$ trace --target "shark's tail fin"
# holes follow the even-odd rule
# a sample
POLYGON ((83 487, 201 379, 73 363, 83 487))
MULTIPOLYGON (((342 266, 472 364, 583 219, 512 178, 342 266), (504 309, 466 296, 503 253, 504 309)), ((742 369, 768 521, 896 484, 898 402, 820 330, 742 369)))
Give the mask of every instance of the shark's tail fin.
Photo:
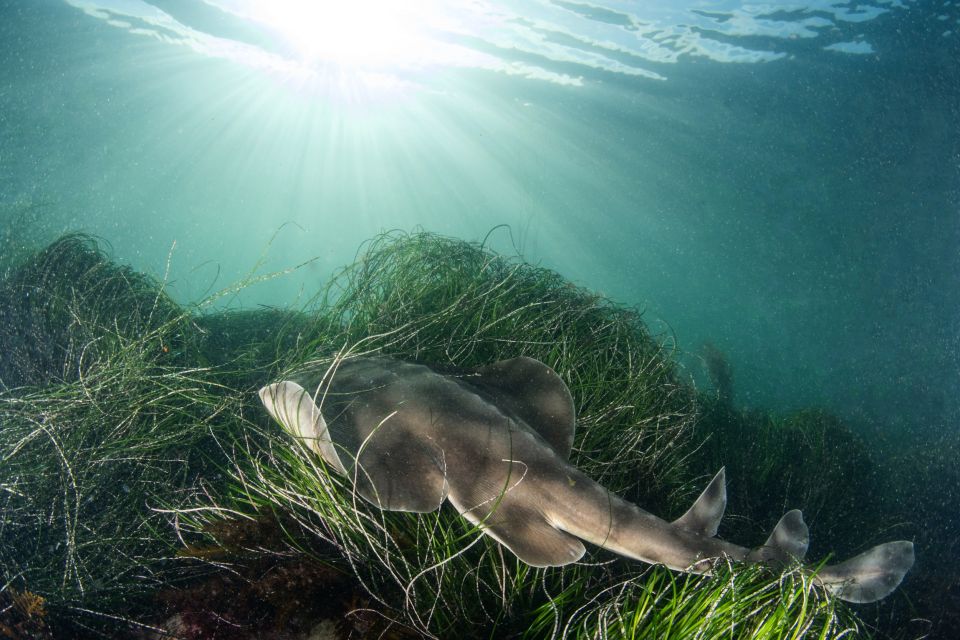
POLYGON ((878 545, 846 561, 822 568, 816 576, 816 580, 837 597, 843 600, 856 603, 869 603, 883 598, 891 593, 901 582, 905 574, 914 565, 914 551, 912 541, 895 541, 878 545))
POLYGON ((764 544, 750 553, 747 557, 747 562, 762 562, 782 566, 786 565, 793 561, 802 560, 806 553, 809 542, 808 528, 799 510, 791 510, 784 514, 764 544))

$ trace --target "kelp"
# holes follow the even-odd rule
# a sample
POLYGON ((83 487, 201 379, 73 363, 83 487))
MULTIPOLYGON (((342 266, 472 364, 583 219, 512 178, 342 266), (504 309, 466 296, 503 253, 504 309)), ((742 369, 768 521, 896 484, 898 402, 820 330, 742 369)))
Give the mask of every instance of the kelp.
MULTIPOLYGON (((322 558, 355 574, 383 617, 396 627, 435 637, 604 637, 615 627, 624 629, 620 637, 646 637, 655 630, 659 637, 687 637, 692 628, 702 637, 754 628, 754 637, 782 637, 785 629, 813 630, 824 639, 852 633, 858 627, 849 610, 818 594, 820 605, 807 607, 814 590, 809 581, 784 582, 780 576, 730 571, 710 586, 593 549, 580 565, 537 570, 522 563, 448 509, 428 514, 383 513, 356 496, 347 481, 332 473, 317 457, 289 441, 279 428, 268 424, 257 442, 270 441, 267 447, 235 443, 234 490, 219 496, 208 512, 194 512, 193 530, 206 532, 224 511, 250 518, 268 509, 279 510, 297 523, 280 553, 302 553, 322 558), (622 620, 642 592, 649 609, 632 615, 645 623, 626 623, 622 620), (737 593, 752 593, 740 608, 721 599, 737 593), (682 613, 690 619, 675 627, 666 622, 682 613), (803 605, 785 607, 784 595, 803 605)), ((673 365, 671 342, 650 334, 640 313, 573 286, 553 271, 498 256, 478 245, 427 234, 393 233, 372 240, 355 263, 336 276, 319 301, 327 332, 289 357, 287 369, 311 359, 317 367, 345 354, 379 352, 419 361, 467 367, 525 354, 549 364, 569 383, 579 419, 572 461, 606 486, 666 517, 679 514, 693 491, 688 464, 696 449, 693 426, 697 409, 696 396, 673 365)))
MULTIPOLYGON (((349 353, 379 352, 419 361, 470 367, 524 354, 545 361, 563 377, 572 391, 579 419, 573 461, 602 484, 668 519, 680 514, 697 491, 708 457, 695 427, 703 402, 675 366, 673 341, 649 333, 641 313, 574 286, 553 271, 494 254, 483 246, 426 233, 389 233, 375 239, 304 308, 214 311, 178 305, 165 293, 163 284, 110 261, 92 238, 72 234, 27 257, 0 282, 0 314, 10 350, 1 367, 6 388, 0 395, 1 594, 30 593, 45 599, 45 624, 77 634, 142 625, 202 637, 234 619, 233 638, 275 632, 278 616, 306 635, 316 617, 341 616, 335 627, 356 637, 729 637, 847 637, 864 631, 848 608, 826 597, 796 568, 783 575, 734 566, 709 577, 684 576, 592 549, 582 564, 538 570, 523 564, 446 508, 431 514, 383 513, 354 496, 351 487, 269 421, 254 391, 292 367, 349 353), (326 609, 301 600, 335 593, 326 609)), ((767 477, 789 461, 778 452, 767 477)), ((771 488, 763 499, 779 503, 784 495, 771 488)), ((823 439, 832 440, 837 431, 823 428, 823 439)))
POLYGON ((189 317, 151 278, 109 260, 93 238, 80 234, 67 234, 23 261, 0 282, 0 341, 5 347, 0 353, 0 386, 10 389, 78 380, 91 364, 124 345, 151 339, 151 344, 140 347, 153 349, 157 357, 166 356, 168 361, 189 350, 184 341, 189 332, 189 317))
POLYGON ((34 593, 44 598, 50 619, 97 626, 118 618, 117 608, 128 609, 146 601, 157 586, 181 579, 181 569, 170 562, 179 545, 166 516, 154 508, 191 504, 217 453, 211 431, 221 424, 221 417, 236 411, 236 400, 207 369, 192 362, 198 338, 190 314, 171 300, 159 282, 109 260, 93 238, 72 233, 27 257, 0 282, 0 329, 4 346, 0 358, 3 386, 0 395, 0 584, 6 593, 34 593))

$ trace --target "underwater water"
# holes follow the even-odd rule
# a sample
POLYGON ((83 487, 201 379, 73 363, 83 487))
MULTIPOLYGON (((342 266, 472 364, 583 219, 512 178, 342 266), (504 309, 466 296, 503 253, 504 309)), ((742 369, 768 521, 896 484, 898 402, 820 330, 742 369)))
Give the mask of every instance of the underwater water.
MULTIPOLYGON (((653 332, 673 336, 683 377, 708 390, 718 382, 711 362, 724 361, 732 373, 731 401, 738 407, 779 412, 816 408, 838 415, 879 458, 917 450, 934 461, 915 475, 904 467, 895 479, 957 504, 956 474, 947 480, 930 469, 952 469, 960 440, 960 2, 949 0, 618 1, 536 0, 523 1, 299 2, 281 0, 0 0, 0 216, 0 240, 5 257, 32 250, 66 232, 83 231, 104 239, 117 261, 165 282, 173 301, 190 305, 241 280, 289 271, 218 298, 216 309, 244 310, 293 306, 310 298, 373 237, 386 230, 425 231, 471 242, 543 267, 623 305, 638 306, 653 332)), ((909 508, 883 501, 899 518, 882 538, 894 539, 909 508)), ((944 588, 960 603, 959 560, 944 588)))

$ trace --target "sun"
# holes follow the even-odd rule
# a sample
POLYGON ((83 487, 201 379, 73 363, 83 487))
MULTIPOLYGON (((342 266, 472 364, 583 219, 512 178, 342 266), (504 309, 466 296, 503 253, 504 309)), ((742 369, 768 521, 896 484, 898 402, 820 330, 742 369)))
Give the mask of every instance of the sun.
POLYGON ((416 66, 431 58, 431 40, 427 33, 431 17, 436 15, 436 0, 262 0, 248 5, 253 18, 282 34, 295 48, 304 63, 335 63, 339 65, 383 70, 407 66, 416 66))

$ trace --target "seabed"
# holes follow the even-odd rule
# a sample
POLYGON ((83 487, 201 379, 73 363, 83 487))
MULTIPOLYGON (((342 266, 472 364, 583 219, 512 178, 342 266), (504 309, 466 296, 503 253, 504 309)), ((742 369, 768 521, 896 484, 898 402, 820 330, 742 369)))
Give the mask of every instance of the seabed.
POLYGON ((650 333, 640 313, 573 285, 554 272, 495 254, 482 246, 426 233, 389 233, 367 242, 358 258, 299 308, 217 311, 216 298, 186 307, 168 297, 162 283, 111 261, 93 237, 65 235, 38 251, 7 260, 0 290, 0 637, 11 638, 576 638, 905 638, 960 629, 959 563, 948 544, 960 497, 960 478, 948 455, 956 442, 883 460, 841 420, 817 409, 781 416, 736 409, 729 367, 718 352, 707 358, 713 388, 697 390, 679 364, 671 340, 650 333), (787 506, 802 508, 811 524, 812 557, 842 556, 895 535, 916 540, 919 563, 900 590, 878 605, 854 608, 826 596, 799 567, 781 573, 760 567, 721 566, 711 578, 676 573, 591 549, 579 565, 541 570, 524 565, 447 508, 431 514, 384 513, 354 496, 349 486, 274 425, 260 405, 255 391, 301 361, 345 353, 380 352, 411 360, 472 366, 526 354, 552 366, 572 389, 578 416, 573 462, 603 485, 664 518, 677 517, 720 465, 731 479, 729 513, 720 536, 757 545, 787 506), (949 500, 922 492, 953 487, 949 500), (929 478, 911 482, 918 464, 929 478))

